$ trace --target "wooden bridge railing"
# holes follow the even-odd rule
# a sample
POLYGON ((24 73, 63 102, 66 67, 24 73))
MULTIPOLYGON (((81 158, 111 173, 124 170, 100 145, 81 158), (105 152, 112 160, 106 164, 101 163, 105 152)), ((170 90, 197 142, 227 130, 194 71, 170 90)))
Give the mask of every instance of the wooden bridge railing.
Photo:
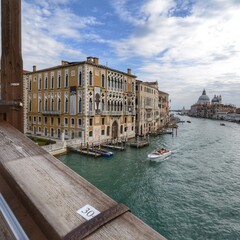
POLYGON ((69 237, 68 239, 81 239, 76 231, 72 236, 70 233, 79 226, 82 225, 81 231, 90 233, 87 235, 83 235, 85 239, 100 239, 109 240, 116 239, 121 240, 132 239, 165 239, 163 237, 132 214, 120 205, 116 206, 116 202, 88 182, 33 142, 5 121, 0 121, 0 189, 18 219, 24 230, 30 239, 66 239, 65 236, 69 237), (87 221, 84 214, 90 215, 94 214, 95 209, 101 213, 91 220, 87 221), (120 210, 121 215, 108 222, 108 215, 114 214, 118 215, 120 210), (12 192, 9 196, 3 184, 4 182, 12 192), (17 204, 14 200, 18 201, 18 206, 22 206, 23 210, 21 215, 17 204), (82 216, 76 212, 83 207, 86 208, 81 210, 82 216), (107 222, 104 226, 100 226, 102 221, 107 222), (26 224, 26 221, 31 222, 31 225, 26 224), (90 205, 94 209, 87 209, 90 205), (96 231, 91 232, 91 228, 96 231))

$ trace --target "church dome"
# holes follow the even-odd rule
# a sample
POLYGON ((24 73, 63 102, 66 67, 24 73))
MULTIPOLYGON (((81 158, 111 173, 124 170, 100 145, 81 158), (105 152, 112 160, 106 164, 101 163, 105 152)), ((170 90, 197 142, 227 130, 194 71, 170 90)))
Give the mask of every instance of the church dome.
POLYGON ((210 103, 210 99, 209 98, 206 94, 206 92, 204 88, 202 95, 199 97, 197 104, 206 104, 210 103))
POLYGON ((215 94, 212 100, 212 103, 216 103, 219 102, 219 101, 216 95, 215 94))

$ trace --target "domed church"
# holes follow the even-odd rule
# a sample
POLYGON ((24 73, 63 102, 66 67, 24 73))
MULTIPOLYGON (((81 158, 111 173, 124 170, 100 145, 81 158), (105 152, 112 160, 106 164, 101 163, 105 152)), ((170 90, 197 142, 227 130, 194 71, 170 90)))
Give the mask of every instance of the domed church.
POLYGON ((202 104, 200 105, 206 104, 210 104, 210 100, 208 96, 207 97, 206 93, 205 89, 204 89, 201 96, 199 98, 197 102, 197 104, 202 104))
POLYGON ((222 99, 221 95, 218 96, 216 95, 215 94, 210 103, 210 100, 206 93, 205 89, 204 89, 201 95, 196 103, 192 105, 189 114, 190 116, 199 117, 217 119, 219 119, 223 116, 221 115, 225 115, 228 113, 235 112, 236 108, 234 105, 230 104, 222 104, 222 99))

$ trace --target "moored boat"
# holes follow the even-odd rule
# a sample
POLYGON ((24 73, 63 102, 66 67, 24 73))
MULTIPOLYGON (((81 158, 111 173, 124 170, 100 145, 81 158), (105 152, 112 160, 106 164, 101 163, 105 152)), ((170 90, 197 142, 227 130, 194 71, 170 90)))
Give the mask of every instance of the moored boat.
POLYGON ((108 157, 112 156, 113 154, 114 153, 103 149, 93 148, 95 149, 91 148, 90 150, 96 153, 101 154, 101 156, 108 157))
POLYGON ((164 161, 167 157, 171 155, 171 151, 167 149, 163 148, 159 149, 158 149, 149 154, 148 153, 148 157, 150 160, 157 161, 164 161))

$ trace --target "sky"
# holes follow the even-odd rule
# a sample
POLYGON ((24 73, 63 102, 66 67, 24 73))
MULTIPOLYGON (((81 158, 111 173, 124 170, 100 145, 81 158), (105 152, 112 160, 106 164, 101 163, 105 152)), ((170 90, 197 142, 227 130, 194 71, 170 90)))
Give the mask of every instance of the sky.
POLYGON ((211 100, 215 94, 221 96, 224 104, 234 104, 240 108, 240 0, 43 0, 22 0, 22 45, 24 69, 32 72, 32 66, 36 65, 38 69, 59 65, 61 60, 72 61, 83 61, 88 56, 98 57, 100 64, 125 72, 130 68, 137 79, 144 81, 158 81, 160 90, 169 93, 170 105, 171 109, 189 109, 192 104, 196 103, 204 88, 211 100))

